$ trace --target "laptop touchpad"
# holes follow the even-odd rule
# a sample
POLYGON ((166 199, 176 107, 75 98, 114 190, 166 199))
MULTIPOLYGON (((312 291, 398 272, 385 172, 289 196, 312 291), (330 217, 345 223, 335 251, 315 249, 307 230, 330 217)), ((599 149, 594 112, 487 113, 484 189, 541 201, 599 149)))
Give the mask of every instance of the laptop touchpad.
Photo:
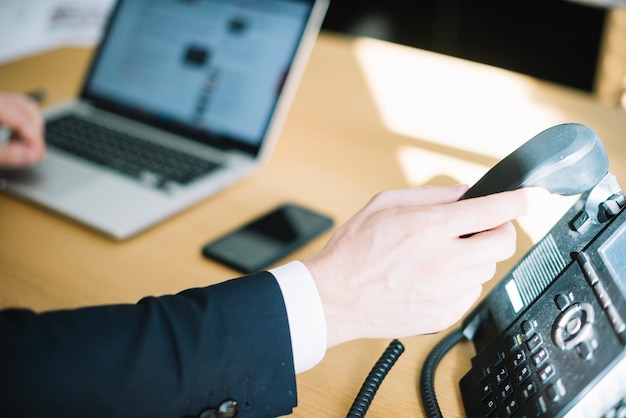
POLYGON ((98 175, 81 167, 52 158, 48 157, 46 160, 32 168, 13 170, 0 170, 0 185, 4 184, 9 189, 17 188, 25 191, 32 188, 32 191, 38 194, 52 196, 59 196, 84 186, 98 179, 98 175))

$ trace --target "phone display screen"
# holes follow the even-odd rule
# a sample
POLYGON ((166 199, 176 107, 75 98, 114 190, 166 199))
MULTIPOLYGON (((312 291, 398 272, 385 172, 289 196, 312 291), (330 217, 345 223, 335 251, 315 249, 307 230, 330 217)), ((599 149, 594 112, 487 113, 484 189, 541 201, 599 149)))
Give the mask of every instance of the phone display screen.
POLYGON ((621 225, 619 229, 600 247, 599 253, 612 276, 614 280, 618 285, 622 293, 622 297, 626 299, 626 259, 624 256, 624 248, 626 248, 626 223, 621 225))
POLYGON ((263 269, 277 261, 331 227, 334 222, 330 218, 297 205, 285 204, 204 246, 202 251, 204 256, 220 262, 245 273, 249 273, 263 269))

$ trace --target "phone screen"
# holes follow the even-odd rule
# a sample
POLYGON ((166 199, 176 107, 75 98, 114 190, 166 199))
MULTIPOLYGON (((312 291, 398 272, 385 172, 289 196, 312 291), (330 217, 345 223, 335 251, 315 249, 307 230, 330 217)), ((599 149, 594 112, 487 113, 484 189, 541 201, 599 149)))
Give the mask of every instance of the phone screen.
POLYGON ((234 268, 244 273, 251 273, 266 268, 303 245, 331 227, 334 223, 329 217, 294 204, 284 204, 275 209, 223 236, 205 245, 202 250, 204 256, 234 268))

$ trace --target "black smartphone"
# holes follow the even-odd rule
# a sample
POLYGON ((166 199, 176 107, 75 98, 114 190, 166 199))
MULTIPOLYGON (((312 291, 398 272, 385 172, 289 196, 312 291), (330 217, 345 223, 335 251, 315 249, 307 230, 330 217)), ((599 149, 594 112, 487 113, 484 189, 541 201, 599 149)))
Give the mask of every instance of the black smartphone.
POLYGON ((293 203, 285 203, 238 228, 203 246, 202 253, 205 257, 219 262, 246 274, 264 269, 276 262, 330 228, 333 224, 333 220, 327 216, 293 203))

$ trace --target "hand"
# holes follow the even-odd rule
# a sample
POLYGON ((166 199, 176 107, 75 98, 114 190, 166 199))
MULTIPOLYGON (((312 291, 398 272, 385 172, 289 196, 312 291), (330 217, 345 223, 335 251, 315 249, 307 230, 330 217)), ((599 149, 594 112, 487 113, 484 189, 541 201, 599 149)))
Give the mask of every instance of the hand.
POLYGON ((483 283, 492 278, 496 270, 496 263, 512 256, 515 250, 516 232, 510 220, 528 214, 529 199, 533 193, 548 193, 542 189, 524 189, 477 198, 457 201, 467 189, 465 185, 448 188, 427 186, 415 189, 384 192, 378 195, 336 232, 322 251, 304 262, 318 286, 327 321, 328 347, 359 338, 396 338, 440 331, 458 321, 480 296, 483 283), (460 236, 473 233, 470 237, 464 238, 460 236))
POLYGON ((0 147, 0 167, 24 167, 32 165, 41 160, 45 157, 44 131, 42 118, 37 104, 26 96, 10 93, 0 93, 0 123, 13 131, 13 135, 8 143, 0 147))

